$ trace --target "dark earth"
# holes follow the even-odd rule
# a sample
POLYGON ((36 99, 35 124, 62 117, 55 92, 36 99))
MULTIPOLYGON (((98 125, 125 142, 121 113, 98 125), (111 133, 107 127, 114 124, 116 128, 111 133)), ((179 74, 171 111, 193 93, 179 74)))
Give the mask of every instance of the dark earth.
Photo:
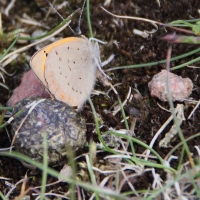
MULTIPOLYGON (((169 47, 169 43, 160 39, 165 35, 170 33, 185 34, 163 26, 158 26, 158 31, 145 38, 133 34, 133 29, 145 30, 150 31, 154 28, 151 24, 145 22, 133 20, 118 20, 118 25, 113 22, 114 18, 104 12, 99 6, 103 5, 104 1, 92 0, 90 2, 91 20, 94 37, 108 42, 106 45, 101 45, 101 56, 102 60, 106 60, 111 54, 115 54, 115 58, 106 67, 106 69, 118 66, 125 66, 158 61, 166 59, 167 51, 169 47)), ((133 100, 124 106, 126 116, 132 117, 137 117, 134 133, 138 139, 149 145, 153 136, 168 118, 171 114, 161 109, 157 106, 157 103, 169 110, 169 104, 158 99, 151 97, 148 88, 148 83, 155 74, 166 68, 165 64, 158 64, 154 66, 131 69, 122 69, 106 72, 112 79, 112 84, 123 83, 116 88, 121 100, 125 100, 127 94, 130 86, 132 88, 133 100), (141 95, 138 99, 134 89, 138 90, 141 95)), ((185 20, 200 18, 198 11, 200 5, 198 0, 182 0, 178 1, 170 0, 160 0, 160 8, 157 1, 133 0, 114 0, 105 8, 114 14, 146 18, 160 22, 165 23, 180 19, 185 20)), ((26 0, 20 1, 16 1, 15 5, 11 10, 8 17, 3 12, 7 5, 7 1, 1 0, 0 3, 2 15, 3 31, 7 33, 20 28, 25 29, 25 33, 30 34, 38 28, 37 26, 29 25, 21 22, 16 18, 26 14, 33 19, 52 29, 62 21, 57 14, 51 13, 45 22, 44 19, 49 7, 43 0, 31 1, 26 0)), ((25 56, 32 56, 36 50, 33 47, 22 54, 5 69, 9 72, 17 71, 12 77, 4 75, 6 84, 10 89, 10 91, 0 87, 0 102, 2 106, 5 106, 13 91, 20 83, 23 72, 30 70, 29 62, 25 60, 25 56)), ((111 126, 114 129, 125 129, 125 124, 120 122, 123 118, 120 111, 115 117, 110 113, 106 113, 117 100, 116 96, 112 90, 108 99, 105 95, 93 96, 92 101, 95 107, 96 111, 101 117, 105 125, 101 132, 108 130, 111 126)), ((22 165, 20 161, 6 157, 0 157, 0 176, 13 179, 9 182, 15 183, 22 179, 27 171, 27 168, 22 165)), ((194 89, 190 97, 198 102, 200 95, 200 68, 193 68, 185 67, 173 72, 184 77, 189 77, 192 81, 194 85, 194 89)), ((193 117, 189 120, 185 120, 181 126, 182 131, 186 139, 200 131, 200 110, 197 109, 193 117)), ((94 119, 88 101, 83 107, 81 113, 86 119, 88 124, 87 129, 87 137, 88 141, 91 139, 98 143, 98 138, 94 131, 94 119)), ((198 48, 198 44, 172 44, 172 57, 186 53, 198 48)), ((133 183, 136 190, 147 189, 152 182, 152 176, 147 173, 137 178, 133 183)), ((73 11, 82 6, 83 2, 80 0, 73 0, 63 9, 58 11, 64 18, 70 15, 73 11)), ((32 176, 27 186, 37 186, 41 184, 41 174, 39 170, 32 171, 28 169, 28 176, 32 176)), ((163 138, 165 133, 170 129, 172 122, 164 131, 155 144, 154 148, 163 159, 172 148, 159 148, 158 143, 163 138)), ((0 148, 10 147, 10 143, 5 129, 1 130, 0 148)), ((89 37, 86 13, 85 11, 81 21, 81 30, 83 35, 89 37)), ((63 183, 47 188, 47 191, 53 190, 56 193, 67 191, 68 185, 63 183)), ((172 62, 171 67, 176 66, 189 61, 198 57, 200 52, 191 56, 172 62)), ((200 144, 200 138, 196 137, 195 139, 188 142, 189 147, 191 152, 196 152, 193 147, 200 144)), ((182 102, 186 105, 185 114, 186 119, 195 105, 182 102)), ((106 92, 109 88, 103 86, 98 80, 94 89, 106 92)), ((76 29, 79 15, 78 14, 72 18, 71 28, 76 29)), ((68 28, 59 35, 65 37, 74 36, 68 28)), ((14 191, 10 197, 12 199, 20 194, 21 184, 14 191)), ((0 180, 0 190, 4 193, 7 187, 4 180, 0 180)), ((173 148, 180 140, 177 135, 170 144, 173 148)), ((140 146, 135 144, 135 152, 141 153, 145 150, 140 146)), ((5 43, 1 42, 1 51, 10 45, 9 44, 5 47, 5 43)), ((55 181, 56 179, 49 176, 48 183, 55 181)), ((159 171, 163 179, 165 179, 165 172, 159 171)), ((174 160, 171 167, 176 167, 178 163, 174 160)), ((20 48, 24 44, 16 44, 14 48, 20 48)), ((173 155, 180 155, 180 150, 177 150, 173 155)), ((197 62, 192 65, 199 67, 200 62, 197 62)), ((59 171, 63 166, 58 166, 55 168, 59 171)), ((100 155, 99 159, 106 155, 106 153, 100 155)), ((62 2, 58 0, 56 5, 62 2)), ((83 151, 88 152, 87 147, 83 151)), ((45 30, 45 28, 39 27, 40 29, 45 30)))

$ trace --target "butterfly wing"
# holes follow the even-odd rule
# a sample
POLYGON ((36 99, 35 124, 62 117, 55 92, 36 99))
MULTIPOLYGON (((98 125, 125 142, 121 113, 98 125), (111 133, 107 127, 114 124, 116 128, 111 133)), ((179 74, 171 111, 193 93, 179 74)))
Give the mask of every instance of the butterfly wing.
POLYGON ((41 49, 35 53, 32 57, 30 61, 30 65, 32 69, 37 76, 38 78, 47 89, 47 84, 45 80, 44 73, 45 69, 46 55, 44 52, 46 47, 45 47, 41 49))
POLYGON ((55 46, 49 51, 47 48, 47 56, 45 64, 45 70, 44 74, 45 80, 47 84, 47 87, 51 93, 55 96, 55 98, 68 104, 71 106, 78 106, 79 109, 87 99, 91 92, 94 86, 96 78, 96 66, 94 62, 93 58, 91 54, 91 50, 89 47, 89 42, 87 38, 80 38, 72 37, 70 38, 63 39, 63 43, 55 46))

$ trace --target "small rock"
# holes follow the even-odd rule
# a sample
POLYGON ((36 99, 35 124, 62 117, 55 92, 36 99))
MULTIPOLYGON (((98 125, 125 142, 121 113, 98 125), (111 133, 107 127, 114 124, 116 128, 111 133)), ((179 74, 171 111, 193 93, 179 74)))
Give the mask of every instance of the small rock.
MULTIPOLYGON (((67 149, 72 148, 74 152, 84 147, 86 140, 86 126, 85 121, 78 112, 71 107, 62 102, 55 100, 50 99, 46 99, 45 101, 39 103, 28 116, 20 128, 18 133, 14 142, 15 150, 29 156, 33 159, 41 162, 43 159, 43 135, 46 134, 48 149, 48 159, 49 165, 56 165, 64 159, 67 154, 67 149)), ((26 98, 19 102, 14 106, 13 115, 26 106, 34 101, 40 100, 42 98, 26 98)), ((14 135, 19 126, 21 122, 28 113, 29 109, 26 109, 21 116, 15 118, 12 124, 12 135, 14 135)))
MULTIPOLYGON (((193 85, 192 81, 188 78, 183 78, 170 72, 169 73, 169 83, 172 99, 174 101, 182 101, 190 96, 191 92, 192 94, 193 85)), ((167 72, 166 70, 162 70, 160 73, 156 74, 153 78, 149 83, 148 86, 152 97, 156 97, 160 99, 162 101, 168 101, 168 95, 166 82, 167 72)))
POLYGON ((13 92, 12 96, 11 97, 7 103, 7 105, 12 107, 19 101, 25 98, 30 97, 39 97, 50 98, 50 97, 49 93, 48 93, 43 85, 38 79, 33 71, 34 70, 31 70, 25 73, 24 74, 22 78, 21 83, 13 92))

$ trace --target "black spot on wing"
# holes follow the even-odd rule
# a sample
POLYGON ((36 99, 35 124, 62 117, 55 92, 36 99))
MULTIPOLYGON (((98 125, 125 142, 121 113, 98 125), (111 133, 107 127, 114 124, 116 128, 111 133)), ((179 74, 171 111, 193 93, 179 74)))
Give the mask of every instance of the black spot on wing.
POLYGON ((48 54, 45 50, 44 53, 46 56, 47 58, 48 54))

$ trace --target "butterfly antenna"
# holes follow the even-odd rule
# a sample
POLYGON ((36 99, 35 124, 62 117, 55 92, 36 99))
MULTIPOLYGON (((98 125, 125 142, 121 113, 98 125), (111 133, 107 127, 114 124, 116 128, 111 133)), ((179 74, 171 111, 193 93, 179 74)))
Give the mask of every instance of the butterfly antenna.
POLYGON ((81 35, 81 29, 80 28, 81 20, 83 12, 85 6, 86 0, 84 0, 84 1, 81 11, 78 23, 78 25, 77 29, 78 35, 81 35))
MULTIPOLYGON (((62 16, 51 3, 49 0, 44 0, 47 2, 45 3, 49 3, 48 4, 54 11, 55 12, 56 12, 61 19, 64 20, 64 18, 62 16)), ((76 34, 70 26, 68 24, 68 26, 74 35, 76 35, 76 34)), ((82 11, 81 10, 81 12, 82 12, 82 11)))

